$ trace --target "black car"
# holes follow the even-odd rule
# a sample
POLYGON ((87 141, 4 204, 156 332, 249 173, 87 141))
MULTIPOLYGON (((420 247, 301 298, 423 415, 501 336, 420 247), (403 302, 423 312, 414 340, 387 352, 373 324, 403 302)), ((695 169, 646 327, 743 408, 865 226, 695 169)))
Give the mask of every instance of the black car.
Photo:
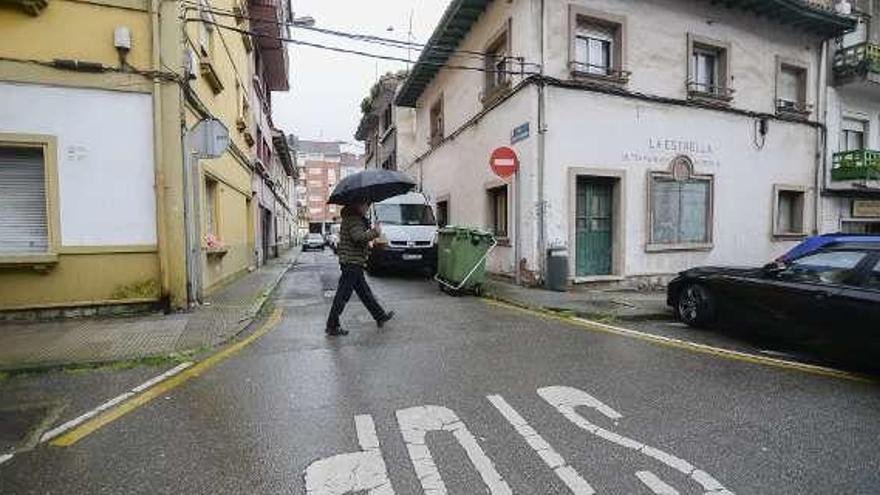
POLYGON ((680 321, 694 327, 705 327, 735 323, 747 324, 746 328, 770 332, 779 337, 829 340, 843 344, 855 344, 864 349, 880 350, 880 243, 844 243, 828 246, 786 263, 774 263, 761 268, 700 267, 684 271, 668 284, 667 301, 680 321))

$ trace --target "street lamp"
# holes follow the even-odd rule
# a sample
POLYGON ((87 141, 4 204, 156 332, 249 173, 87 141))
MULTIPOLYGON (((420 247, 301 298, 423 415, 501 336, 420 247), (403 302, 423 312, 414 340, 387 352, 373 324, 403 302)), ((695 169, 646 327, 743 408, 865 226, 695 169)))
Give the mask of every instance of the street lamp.
POLYGON ((293 18, 291 24, 295 27, 305 27, 303 28, 313 27, 316 23, 314 18, 310 16, 303 16, 301 17, 297 17, 293 18))

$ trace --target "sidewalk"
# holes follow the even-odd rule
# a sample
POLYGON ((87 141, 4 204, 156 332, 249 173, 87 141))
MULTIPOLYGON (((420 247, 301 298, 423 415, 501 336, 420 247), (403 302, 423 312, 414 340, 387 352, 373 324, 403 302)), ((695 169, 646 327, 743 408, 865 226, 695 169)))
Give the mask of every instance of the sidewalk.
POLYGON ((0 370, 40 368, 68 365, 107 362, 168 355, 173 353, 194 350, 219 344, 238 334, 252 321, 284 274, 295 261, 300 249, 295 247, 257 270, 227 285, 207 299, 205 304, 189 312, 165 315, 157 314, 117 318, 76 318, 46 322, 0 322, 0 370))
POLYGON ((611 288, 592 288, 588 285, 573 286, 566 292, 556 292, 538 288, 529 288, 518 286, 507 280, 492 278, 487 282, 487 295, 499 300, 522 306, 560 312, 570 312, 585 318, 604 320, 641 320, 668 319, 672 317, 671 309, 666 305, 666 293, 657 291, 641 291, 611 288))

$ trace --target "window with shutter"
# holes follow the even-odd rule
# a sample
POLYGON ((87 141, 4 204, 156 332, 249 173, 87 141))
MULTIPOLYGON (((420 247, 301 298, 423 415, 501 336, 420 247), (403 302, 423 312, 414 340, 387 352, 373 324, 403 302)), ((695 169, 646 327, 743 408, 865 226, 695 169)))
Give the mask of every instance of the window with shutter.
POLYGON ((32 147, 18 147, 0 146, 0 254, 40 254, 49 252, 49 243, 45 170, 45 161, 42 148, 32 147))

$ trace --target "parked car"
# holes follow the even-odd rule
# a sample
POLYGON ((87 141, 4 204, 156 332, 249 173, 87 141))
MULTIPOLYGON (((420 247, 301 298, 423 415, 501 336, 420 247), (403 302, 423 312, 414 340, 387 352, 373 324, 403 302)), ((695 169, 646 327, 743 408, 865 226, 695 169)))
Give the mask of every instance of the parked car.
POLYGON ((829 244, 787 262, 775 262, 760 268, 699 267, 684 271, 668 284, 667 301, 680 321, 694 327, 741 323, 754 330, 768 332, 777 337, 804 339, 825 339, 872 352, 880 351, 880 241, 880 237, 872 240, 849 241, 829 244))
POLYGON ((317 233, 308 233, 303 242, 303 246, 302 250, 307 251, 316 250, 323 251, 325 247, 325 243, 324 239, 322 235, 317 233))
POLYGON ((334 254, 337 250, 339 239, 338 234, 332 233, 327 235, 326 240, 326 245, 330 247, 334 254))
POLYGON ((816 251, 827 246, 858 242, 880 242, 880 236, 876 236, 861 234, 834 233, 809 237, 778 258, 776 262, 790 262, 798 258, 816 251))
POLYGON ((426 197, 421 193, 414 192, 394 197, 375 204, 371 207, 371 216, 373 223, 381 226, 382 236, 373 243, 367 266, 372 273, 390 268, 403 269, 424 269, 432 273, 436 270, 437 256, 437 249, 436 245, 438 229, 432 207, 426 197))

